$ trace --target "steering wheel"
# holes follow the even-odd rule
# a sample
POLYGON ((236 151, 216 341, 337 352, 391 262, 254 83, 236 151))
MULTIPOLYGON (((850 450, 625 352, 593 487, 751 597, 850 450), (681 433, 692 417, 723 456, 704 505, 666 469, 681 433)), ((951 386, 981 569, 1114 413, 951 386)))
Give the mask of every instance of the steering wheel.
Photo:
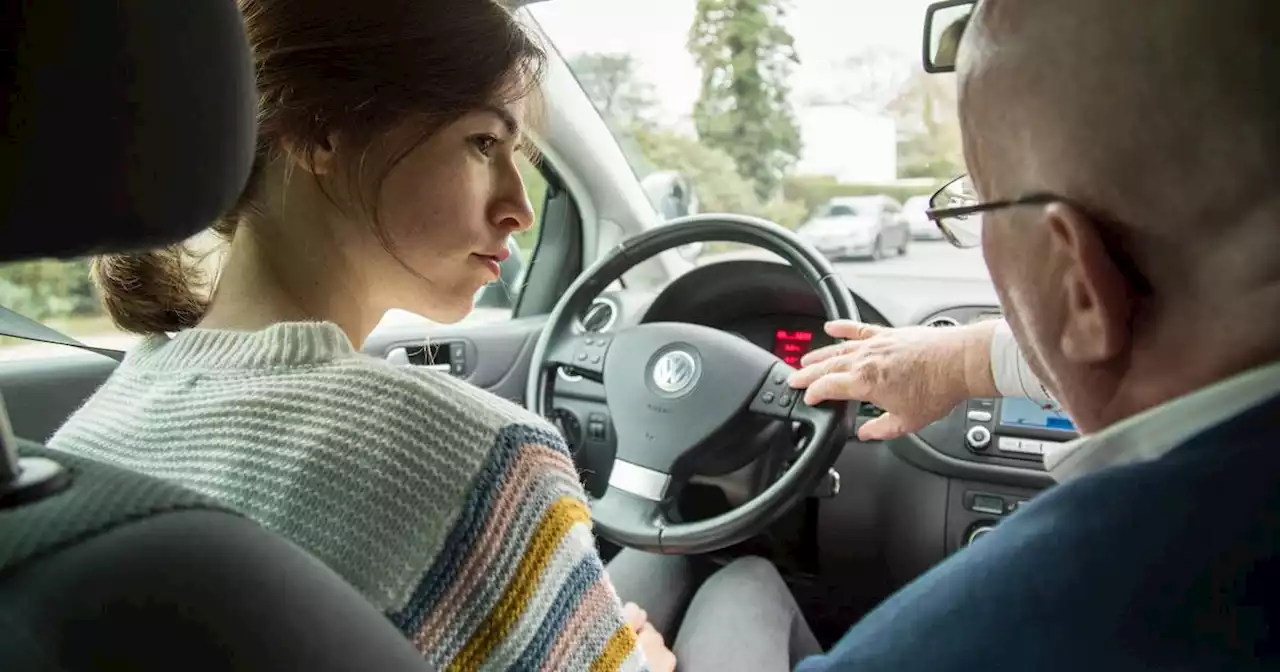
POLYGON ((771 353, 734 335, 702 325, 676 322, 639 324, 611 333, 576 333, 573 322, 609 284, 636 265, 661 252, 691 243, 713 240, 746 243, 779 255, 801 274, 818 295, 828 319, 858 319, 856 305, 826 258, 785 228, 765 220, 737 215, 716 214, 682 217, 623 242, 590 267, 572 284, 554 308, 533 352, 526 399, 529 409, 545 417, 550 413, 550 384, 558 367, 603 384, 616 439, 616 454, 605 493, 590 503, 597 531, 605 538, 623 546, 668 554, 708 553, 750 539, 810 492, 835 461, 857 404, 833 402, 811 407, 786 382, 793 369, 771 353), (807 438, 807 447, 781 476, 752 499, 721 515, 695 522, 672 522, 665 509, 688 476, 700 450, 744 411, 782 421, 799 423, 807 438))

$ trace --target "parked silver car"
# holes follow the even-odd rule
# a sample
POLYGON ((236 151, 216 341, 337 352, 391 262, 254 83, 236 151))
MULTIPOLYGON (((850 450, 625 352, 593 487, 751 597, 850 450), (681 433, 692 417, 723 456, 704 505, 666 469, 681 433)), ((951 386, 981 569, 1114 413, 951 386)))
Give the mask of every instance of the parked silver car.
POLYGON ((880 259, 892 251, 905 256, 911 240, 910 229, 899 202, 887 195, 834 198, 818 210, 815 216, 797 229, 797 234, 831 259, 863 258, 880 259))
POLYGON ((918 240, 943 240, 944 236, 939 226, 925 215, 926 211, 929 207, 930 197, 926 195, 910 197, 903 205, 903 211, 908 221, 912 238, 918 240))

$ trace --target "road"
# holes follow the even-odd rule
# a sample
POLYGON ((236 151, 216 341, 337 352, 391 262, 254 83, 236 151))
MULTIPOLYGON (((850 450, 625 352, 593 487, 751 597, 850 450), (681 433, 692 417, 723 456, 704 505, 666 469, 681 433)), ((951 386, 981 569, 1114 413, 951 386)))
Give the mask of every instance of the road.
MULTIPOLYGON (((866 277, 954 278, 960 280, 989 280, 989 276, 979 249, 958 249, 943 241, 914 241, 905 257, 892 257, 878 261, 839 261, 835 263, 837 270, 843 274, 866 277)), ((733 259, 778 258, 770 253, 757 250, 745 250, 704 256, 699 261, 700 265, 733 259)))

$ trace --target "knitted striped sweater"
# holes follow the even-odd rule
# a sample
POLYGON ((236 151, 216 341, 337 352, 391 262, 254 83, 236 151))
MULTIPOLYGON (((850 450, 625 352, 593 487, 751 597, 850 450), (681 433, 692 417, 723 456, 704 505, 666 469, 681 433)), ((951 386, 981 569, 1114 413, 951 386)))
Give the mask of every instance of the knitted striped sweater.
POLYGON ((253 333, 197 329, 144 341, 50 441, 51 447, 178 482, 228 504, 311 552, 338 572, 384 612, 438 668, 454 670, 639 670, 646 666, 595 548, 586 499, 563 439, 541 418, 453 377, 415 367, 396 367, 357 352, 339 328, 329 323, 285 323, 253 333))

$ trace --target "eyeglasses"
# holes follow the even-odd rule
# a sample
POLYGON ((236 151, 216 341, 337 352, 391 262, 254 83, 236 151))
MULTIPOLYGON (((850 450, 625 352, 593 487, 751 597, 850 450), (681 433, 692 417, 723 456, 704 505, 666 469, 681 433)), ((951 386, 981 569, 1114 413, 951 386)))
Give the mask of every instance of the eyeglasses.
POLYGON ((981 244, 984 213, 1011 207, 1062 203, 1070 205, 1083 212, 1089 213, 1098 226, 1098 231, 1109 254, 1120 270, 1139 293, 1148 295, 1152 290, 1151 283, 1135 262, 1120 234, 1125 228, 1111 220, 1100 216, 1071 199, 1047 192, 1035 192, 1017 198, 984 202, 980 200, 967 173, 944 185, 931 197, 926 216, 936 224, 949 242, 958 248, 972 248, 981 244))
POLYGON ((971 248, 980 245, 984 213, 1006 208, 1027 205, 1045 205, 1056 202, 1066 202, 1063 198, 1047 193, 1033 193, 1015 199, 981 202, 967 173, 945 184, 931 197, 926 216, 937 225, 947 240, 953 245, 960 248, 971 248))

